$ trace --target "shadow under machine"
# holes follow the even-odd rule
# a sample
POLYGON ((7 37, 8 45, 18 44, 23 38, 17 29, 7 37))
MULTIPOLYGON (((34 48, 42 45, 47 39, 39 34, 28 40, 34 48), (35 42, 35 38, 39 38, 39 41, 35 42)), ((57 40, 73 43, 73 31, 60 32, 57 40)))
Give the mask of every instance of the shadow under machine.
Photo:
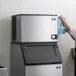
POLYGON ((57 44, 58 40, 57 34, 58 36, 57 29, 57 15, 38 14, 19 14, 21 15, 16 15, 12 16, 12 41, 11 58, 11 76, 62 76, 62 61, 58 46, 57 44))

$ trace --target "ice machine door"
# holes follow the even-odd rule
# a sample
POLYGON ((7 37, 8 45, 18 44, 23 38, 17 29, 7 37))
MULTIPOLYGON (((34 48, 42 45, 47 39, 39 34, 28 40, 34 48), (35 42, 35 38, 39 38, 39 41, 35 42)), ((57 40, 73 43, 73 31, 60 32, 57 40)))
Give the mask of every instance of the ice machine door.
POLYGON ((57 63, 61 63, 61 57, 57 46, 55 45, 50 45, 52 46, 48 45, 32 45, 26 46, 28 45, 23 45, 22 47, 22 51, 25 64, 31 64, 29 65, 34 64, 48 64, 57 63))
POLYGON ((38 16, 40 15, 36 16, 23 16, 21 17, 22 21, 22 27, 21 25, 22 31, 22 42, 48 42, 49 40, 49 42, 53 41, 57 41, 57 16, 47 16, 49 15, 45 16, 46 15, 42 16, 44 15, 40 16, 42 15, 38 16))

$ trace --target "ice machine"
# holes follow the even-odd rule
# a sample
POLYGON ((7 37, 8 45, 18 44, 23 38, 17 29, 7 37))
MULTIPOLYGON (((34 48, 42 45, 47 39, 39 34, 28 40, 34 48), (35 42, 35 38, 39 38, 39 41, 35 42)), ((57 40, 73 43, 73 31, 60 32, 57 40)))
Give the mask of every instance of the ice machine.
POLYGON ((59 51, 59 48, 57 42, 58 42, 57 31, 57 15, 38 14, 19 14, 21 15, 16 15, 12 16, 12 41, 11 58, 11 76, 62 76, 62 60, 61 55, 59 51))
POLYGON ((13 33, 12 36, 13 34, 12 39, 13 41, 22 42, 53 42, 57 41, 57 15, 47 15, 33 14, 26 14, 24 15, 20 15, 12 16, 12 24, 13 22, 12 30, 13 28, 12 33, 13 33))

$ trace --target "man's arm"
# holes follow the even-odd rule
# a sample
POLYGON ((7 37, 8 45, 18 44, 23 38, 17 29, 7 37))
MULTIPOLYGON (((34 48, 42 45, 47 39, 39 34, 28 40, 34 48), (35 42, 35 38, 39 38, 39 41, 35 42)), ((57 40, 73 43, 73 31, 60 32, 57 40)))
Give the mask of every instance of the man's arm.
POLYGON ((74 35, 74 34, 71 33, 71 28, 66 21, 65 21, 63 16, 62 15, 58 17, 60 18, 63 25, 66 29, 69 34, 73 40, 76 40, 76 39, 74 35))
POLYGON ((76 40, 75 36, 72 34, 70 33, 72 32, 68 32, 72 39, 75 40, 76 40))
POLYGON ((68 31, 70 31, 70 27, 64 19, 64 18, 62 15, 58 17, 60 18, 63 25, 66 29, 68 31))

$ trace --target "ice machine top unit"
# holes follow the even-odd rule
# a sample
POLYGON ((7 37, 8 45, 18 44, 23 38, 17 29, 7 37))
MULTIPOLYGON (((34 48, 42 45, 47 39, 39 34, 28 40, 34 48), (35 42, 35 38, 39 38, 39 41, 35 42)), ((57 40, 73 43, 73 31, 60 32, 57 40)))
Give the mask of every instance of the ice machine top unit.
POLYGON ((16 15, 12 16, 12 40, 18 42, 56 42, 57 40, 57 15, 50 15, 46 14, 48 15, 44 14, 19 14, 21 15, 16 15))

